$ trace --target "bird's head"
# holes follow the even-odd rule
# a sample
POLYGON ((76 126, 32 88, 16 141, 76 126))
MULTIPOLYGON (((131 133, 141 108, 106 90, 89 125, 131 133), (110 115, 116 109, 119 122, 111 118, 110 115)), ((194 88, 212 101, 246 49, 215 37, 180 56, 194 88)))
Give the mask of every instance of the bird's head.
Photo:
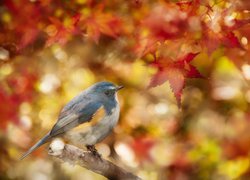
POLYGON ((117 86, 112 83, 108 82, 101 82, 94 84, 91 89, 91 90, 101 98, 104 99, 111 99, 115 98, 115 96, 117 92, 118 91, 124 87, 122 86, 117 86))

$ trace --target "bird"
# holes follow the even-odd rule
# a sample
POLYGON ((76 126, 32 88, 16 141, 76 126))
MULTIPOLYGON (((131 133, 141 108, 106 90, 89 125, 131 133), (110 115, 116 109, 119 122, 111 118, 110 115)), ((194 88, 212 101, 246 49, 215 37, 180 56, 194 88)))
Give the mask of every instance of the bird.
POLYGON ((103 81, 94 84, 83 91, 75 97, 64 106, 59 114, 57 121, 49 132, 35 144, 25 153, 21 156, 20 160, 25 158, 34 151, 42 145, 48 142, 57 137, 64 137, 71 141, 77 142, 87 147, 87 149, 96 155, 100 156, 95 148, 95 144, 102 141, 106 137, 112 132, 112 130, 116 125, 119 119, 120 113, 120 107, 119 102, 117 96, 117 92, 124 87, 122 86, 118 86, 110 82, 103 81), (77 128, 79 127, 85 125, 83 124, 90 124, 89 126, 84 128, 77 128), (94 119, 98 119, 95 123, 91 124, 90 123, 94 121, 94 119))

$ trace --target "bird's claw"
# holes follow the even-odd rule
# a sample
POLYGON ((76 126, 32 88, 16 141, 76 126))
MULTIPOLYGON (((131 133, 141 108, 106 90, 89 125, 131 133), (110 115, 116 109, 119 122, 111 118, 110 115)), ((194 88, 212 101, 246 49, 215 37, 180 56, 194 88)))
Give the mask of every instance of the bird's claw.
POLYGON ((86 146, 88 151, 89 151, 95 156, 101 159, 101 154, 99 154, 94 145, 88 145, 86 146))

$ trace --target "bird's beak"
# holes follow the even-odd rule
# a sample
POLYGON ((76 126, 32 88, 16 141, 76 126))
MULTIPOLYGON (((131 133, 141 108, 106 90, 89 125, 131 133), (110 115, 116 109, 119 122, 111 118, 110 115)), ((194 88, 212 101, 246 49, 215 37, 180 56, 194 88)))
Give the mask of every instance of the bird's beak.
POLYGON ((125 87, 121 85, 116 87, 116 91, 118 91, 123 88, 125 87))

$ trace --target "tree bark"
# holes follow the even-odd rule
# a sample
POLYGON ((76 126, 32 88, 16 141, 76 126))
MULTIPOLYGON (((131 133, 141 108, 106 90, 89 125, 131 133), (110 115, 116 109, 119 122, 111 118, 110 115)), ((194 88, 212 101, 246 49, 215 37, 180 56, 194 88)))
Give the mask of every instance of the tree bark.
POLYGON ((76 164, 81 166, 87 169, 97 173, 104 176, 109 179, 114 180, 139 180, 141 179, 137 176, 129 172, 125 171, 125 170, 109 161, 102 158, 94 155, 93 153, 86 151, 84 151, 72 145, 61 143, 54 143, 52 142, 50 146, 48 154, 52 156, 60 159, 65 162, 68 162, 72 164, 76 164))

